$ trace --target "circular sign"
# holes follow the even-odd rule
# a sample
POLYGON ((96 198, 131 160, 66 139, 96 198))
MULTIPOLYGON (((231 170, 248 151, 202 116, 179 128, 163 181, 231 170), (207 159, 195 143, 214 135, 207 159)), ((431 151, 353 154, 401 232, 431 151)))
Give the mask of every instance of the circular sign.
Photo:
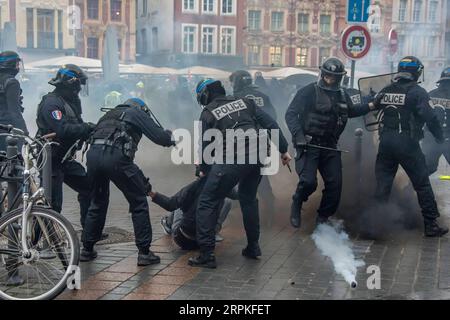
POLYGON ((390 54, 393 55, 397 52, 398 48, 398 36, 397 32, 393 29, 391 29, 388 36, 389 42, 389 44, 390 54))
POLYGON ((371 45, 371 39, 369 31, 363 26, 359 25, 353 25, 346 28, 343 33, 341 39, 341 47, 344 54, 350 59, 356 60, 362 58, 369 52, 371 45))

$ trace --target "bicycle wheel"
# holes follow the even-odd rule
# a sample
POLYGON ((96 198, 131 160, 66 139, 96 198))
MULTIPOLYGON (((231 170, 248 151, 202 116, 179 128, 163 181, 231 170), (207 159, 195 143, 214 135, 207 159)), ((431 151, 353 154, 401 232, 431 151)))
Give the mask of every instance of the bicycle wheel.
POLYGON ((22 248, 22 208, 12 211, 0 219, 0 256, 0 295, 0 299, 27 300, 37 300, 52 299, 61 293, 67 286, 68 281, 73 280, 74 275, 78 270, 80 247, 76 233, 69 221, 60 214, 47 208, 34 206, 29 215, 26 235, 26 239, 30 253, 30 257, 25 257, 22 248), (40 253, 44 250, 54 252, 53 257, 40 258, 40 253))

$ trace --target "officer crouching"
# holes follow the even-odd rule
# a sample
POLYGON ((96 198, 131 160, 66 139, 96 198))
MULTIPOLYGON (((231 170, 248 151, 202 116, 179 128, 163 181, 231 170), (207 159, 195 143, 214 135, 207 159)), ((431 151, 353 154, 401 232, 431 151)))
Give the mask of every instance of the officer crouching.
POLYGON ((440 123, 433 111, 430 97, 426 91, 418 85, 418 81, 424 69, 423 63, 417 58, 410 55, 400 60, 397 73, 392 84, 383 89, 384 96, 381 102, 383 113, 380 126, 380 141, 375 170, 377 183, 376 190, 377 201, 384 202, 388 201, 394 179, 400 164, 411 181, 418 198, 424 219, 425 235, 431 237, 440 237, 448 232, 448 228, 439 226, 436 219, 440 216, 428 175, 428 171, 423 153, 418 142, 423 138, 424 123, 440 145, 444 142, 443 132, 440 123))
POLYGON ((134 162, 134 157, 139 143, 143 135, 158 145, 168 147, 173 145, 171 132, 162 128, 155 123, 146 104, 141 99, 132 98, 108 112, 100 119, 91 137, 91 146, 87 154, 87 169, 92 189, 91 202, 82 236, 83 248, 79 260, 84 262, 94 260, 97 256, 94 246, 101 238, 102 231, 104 227, 109 201, 109 184, 111 180, 124 195, 129 203, 135 236, 135 242, 139 251, 137 265, 142 266, 159 263, 161 259, 150 250, 152 239, 152 229, 149 217, 149 208, 147 200, 147 196, 151 190, 151 186, 139 167, 134 162))

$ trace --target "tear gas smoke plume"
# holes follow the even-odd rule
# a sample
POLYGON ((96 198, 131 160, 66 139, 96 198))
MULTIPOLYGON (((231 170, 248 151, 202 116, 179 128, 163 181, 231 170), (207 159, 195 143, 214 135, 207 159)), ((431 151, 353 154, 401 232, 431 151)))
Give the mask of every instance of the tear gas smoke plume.
POLYGON ((347 233, 342 228, 341 224, 334 222, 333 225, 323 224, 318 225, 311 237, 322 254, 331 259, 336 273, 342 275, 347 283, 354 289, 357 285, 356 278, 357 268, 365 265, 364 261, 356 259, 352 251, 352 244, 347 233))

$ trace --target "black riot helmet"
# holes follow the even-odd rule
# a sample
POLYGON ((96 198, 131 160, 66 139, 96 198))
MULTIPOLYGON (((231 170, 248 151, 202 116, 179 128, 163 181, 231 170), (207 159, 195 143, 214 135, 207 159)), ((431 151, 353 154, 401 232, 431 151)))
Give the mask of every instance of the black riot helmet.
POLYGON ((450 66, 447 66, 442 72, 440 78, 437 82, 439 85, 445 83, 446 85, 450 85, 450 66))
POLYGON ((399 80, 401 79, 413 81, 418 81, 424 70, 424 66, 421 61, 417 58, 413 56, 406 56, 400 60, 398 65, 397 74, 395 77, 395 80, 399 80))
POLYGON ((234 92, 238 92, 243 89, 247 87, 252 85, 252 77, 250 73, 244 70, 239 70, 234 72, 230 75, 229 80, 231 82, 233 89, 234 92))
POLYGON ((88 78, 81 68, 76 65, 72 64, 68 64, 61 67, 57 72, 56 76, 49 81, 48 83, 53 86, 63 88, 68 90, 76 94, 80 92, 83 86, 87 85, 87 80, 88 78))
POLYGON ((17 75, 20 69, 20 64, 21 60, 19 56, 16 52, 12 51, 4 51, 0 53, 0 72, 5 73, 10 73, 14 75, 17 75))
POLYGON ((127 100, 123 103, 121 105, 138 108, 147 113, 149 113, 149 109, 147 105, 142 99, 133 97, 127 100))
POLYGON ((196 88, 197 100, 200 105, 205 106, 209 104, 215 96, 222 95, 226 94, 225 90, 221 82, 213 79, 202 79, 198 84, 196 88))
POLYGON ((344 65, 340 59, 333 57, 329 57, 331 58, 326 59, 320 68, 320 75, 318 83, 319 87, 325 90, 332 91, 339 91, 344 77, 347 73, 344 65), (324 80, 325 76, 329 77, 334 78, 334 83, 329 83, 324 80))

